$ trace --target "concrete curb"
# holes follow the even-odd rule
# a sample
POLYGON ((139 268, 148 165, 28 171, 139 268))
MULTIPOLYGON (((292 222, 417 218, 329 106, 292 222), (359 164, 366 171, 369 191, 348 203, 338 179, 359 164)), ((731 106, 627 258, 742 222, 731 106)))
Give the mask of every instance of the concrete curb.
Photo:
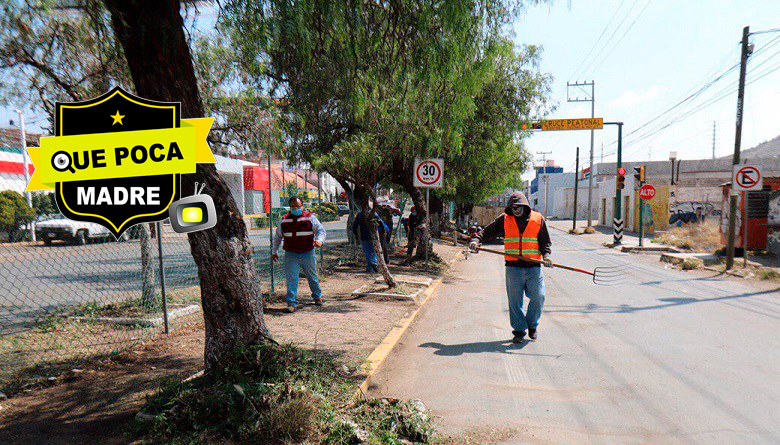
POLYGON ((622 252, 631 253, 644 253, 642 252, 655 253, 665 252, 674 253, 684 253, 679 250, 671 246, 659 245, 654 246, 645 246, 641 247, 637 246, 623 246, 621 249, 622 252))
MULTIPOLYGON (((97 322, 125 326, 131 326, 152 327, 164 325, 164 320, 162 316, 153 318, 117 317, 92 317, 75 316, 67 318, 79 321, 88 322, 97 322)), ((169 322, 179 317, 196 313, 201 311, 200 305, 190 305, 169 311, 168 316, 169 322)))
MULTIPOLYGON (((368 389, 371 379, 378 371, 385 360, 397 344, 403 335, 418 315, 427 302, 431 300, 434 295, 443 281, 444 277, 440 277, 433 281, 431 285, 425 290, 420 292, 417 307, 410 313, 401 318, 382 341, 367 358, 361 370, 361 374, 366 376, 353 396, 357 399, 364 397, 368 389)), ((446 263, 449 267, 464 256, 460 251, 451 262, 446 263)))

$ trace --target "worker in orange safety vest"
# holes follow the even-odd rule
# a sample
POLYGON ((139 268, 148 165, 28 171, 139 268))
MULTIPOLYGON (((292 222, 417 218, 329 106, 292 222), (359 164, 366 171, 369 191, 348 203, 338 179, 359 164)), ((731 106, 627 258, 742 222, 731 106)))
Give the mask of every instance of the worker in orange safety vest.
MULTIPOLYGON (((543 261, 546 267, 552 267, 551 255, 551 242, 546 223, 541 214, 533 210, 523 192, 516 192, 511 195, 506 211, 483 230, 479 237, 483 243, 499 237, 504 237, 505 253, 509 255, 519 255, 532 259, 543 261)), ((522 343, 527 331, 531 339, 537 339, 537 330, 545 299, 545 288, 544 277, 539 263, 505 256, 505 273, 511 325, 513 332, 513 343, 522 343), (523 297, 525 293, 529 301, 525 314, 523 310, 523 297)))

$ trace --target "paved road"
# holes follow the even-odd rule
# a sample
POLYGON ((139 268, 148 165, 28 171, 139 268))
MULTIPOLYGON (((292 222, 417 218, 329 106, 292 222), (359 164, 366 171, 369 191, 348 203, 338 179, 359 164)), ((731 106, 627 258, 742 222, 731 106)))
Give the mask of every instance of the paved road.
POLYGON ((553 230, 555 261, 591 268, 596 265, 625 264, 633 267, 628 285, 604 288, 591 284, 587 278, 556 269, 547 272, 547 300, 537 341, 512 346, 505 293, 502 258, 485 252, 455 264, 454 275, 445 282, 377 374, 371 395, 422 399, 440 419, 440 429, 448 435, 489 428, 505 428, 513 438, 501 443, 561 444, 576 443, 621 444, 657 443, 704 444, 780 443, 780 286, 721 280, 710 273, 667 270, 653 257, 623 254, 592 245, 582 237, 573 237, 553 230))
MULTIPOLYGON (((140 249, 137 241, 116 243, 112 242, 79 246, 56 244, 52 246, 0 246, 0 335, 4 335, 26 328, 36 315, 66 305, 89 302, 122 299, 124 295, 137 297, 141 291, 140 270, 140 249)), ((166 286, 171 289, 195 286, 198 282, 197 268, 192 257, 186 236, 173 233, 167 229, 163 241, 166 276, 166 286)), ((250 231, 256 264, 267 264, 270 257, 268 231, 250 231)), ((346 217, 338 221, 323 223, 328 234, 326 244, 346 242, 346 217)), ((155 263, 157 250, 155 245, 155 263)))

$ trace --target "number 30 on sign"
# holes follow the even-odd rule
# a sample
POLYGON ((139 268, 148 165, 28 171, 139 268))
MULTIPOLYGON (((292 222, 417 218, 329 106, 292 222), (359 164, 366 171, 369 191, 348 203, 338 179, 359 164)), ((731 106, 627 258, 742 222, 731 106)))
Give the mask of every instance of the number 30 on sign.
POLYGON ((443 185, 443 159, 435 158, 428 159, 419 159, 415 160, 414 173, 414 177, 413 179, 415 187, 432 188, 441 188, 443 185))

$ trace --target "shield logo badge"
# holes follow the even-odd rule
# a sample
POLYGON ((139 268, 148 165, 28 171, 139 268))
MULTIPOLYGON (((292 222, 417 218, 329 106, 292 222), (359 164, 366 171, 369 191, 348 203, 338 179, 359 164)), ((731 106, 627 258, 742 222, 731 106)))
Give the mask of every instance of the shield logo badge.
MULTIPOLYGON (((117 238, 131 226, 139 223, 163 220, 171 203, 180 198, 180 173, 149 176, 57 182, 55 188, 56 203, 64 216, 74 220, 94 222, 104 226, 117 238)), ((157 102, 135 96, 120 87, 116 87, 103 95, 83 102, 57 102, 54 115, 55 136, 69 136, 89 134, 177 128, 181 126, 180 102, 157 102)), ((86 150, 80 158, 76 152, 72 159, 52 158, 52 166, 59 171, 71 161, 78 169, 80 164, 90 162, 86 150)), ((126 147, 130 153, 134 147, 126 147)), ((111 150, 116 147, 104 147, 111 150)))

